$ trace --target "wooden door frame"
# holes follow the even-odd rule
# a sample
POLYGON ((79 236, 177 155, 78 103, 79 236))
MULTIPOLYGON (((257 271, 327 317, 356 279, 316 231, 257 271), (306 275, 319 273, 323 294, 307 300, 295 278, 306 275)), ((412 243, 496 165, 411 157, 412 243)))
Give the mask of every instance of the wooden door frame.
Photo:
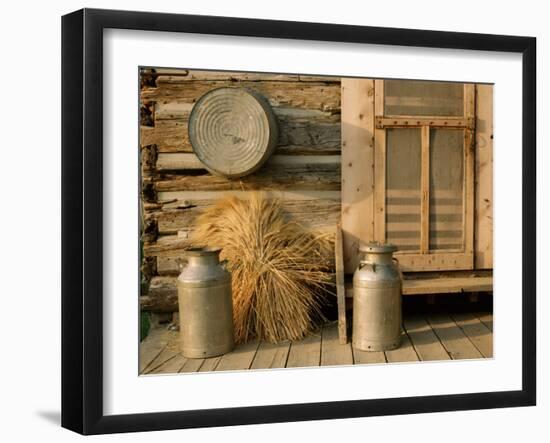
POLYGON ((422 137, 421 206, 421 252, 397 252, 396 257, 404 271, 470 270, 474 268, 474 178, 475 156, 474 138, 475 128, 475 84, 464 84, 464 115, 460 117, 450 117, 386 116, 384 112, 384 80, 374 80, 374 111, 375 117, 374 140, 374 205, 373 209, 374 233, 374 240, 382 243, 386 242, 386 160, 387 156, 386 133, 387 128, 420 128, 422 137), (429 151, 429 132, 431 128, 462 128, 464 132, 463 221, 462 250, 454 252, 448 251, 437 252, 429 250, 429 151))

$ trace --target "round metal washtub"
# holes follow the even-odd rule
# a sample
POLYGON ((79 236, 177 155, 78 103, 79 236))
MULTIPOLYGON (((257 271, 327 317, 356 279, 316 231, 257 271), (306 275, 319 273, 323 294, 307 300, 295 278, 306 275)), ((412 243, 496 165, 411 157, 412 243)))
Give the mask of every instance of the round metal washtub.
POLYGON ((188 130, 190 141, 198 158, 210 172, 230 178, 242 177, 252 173, 260 168, 273 152, 278 140, 277 120, 267 100, 256 92, 242 88, 219 88, 210 91, 203 95, 194 106, 190 115, 188 130))

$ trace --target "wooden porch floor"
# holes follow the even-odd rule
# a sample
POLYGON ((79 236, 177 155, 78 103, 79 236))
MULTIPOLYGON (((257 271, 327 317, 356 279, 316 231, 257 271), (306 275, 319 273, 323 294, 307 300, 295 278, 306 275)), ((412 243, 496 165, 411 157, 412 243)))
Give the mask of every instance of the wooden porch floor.
POLYGON ((272 344, 261 341, 255 341, 239 346, 232 352, 219 357, 204 359, 185 359, 178 351, 179 332, 159 328, 152 330, 148 336, 140 345, 140 374, 159 374, 281 368, 288 368, 401 362, 489 358, 493 357, 493 318, 491 313, 476 313, 406 317, 403 325, 404 329, 402 346, 395 350, 383 352, 367 352, 353 349, 350 343, 343 345, 339 344, 337 322, 326 324, 320 331, 301 341, 272 344))

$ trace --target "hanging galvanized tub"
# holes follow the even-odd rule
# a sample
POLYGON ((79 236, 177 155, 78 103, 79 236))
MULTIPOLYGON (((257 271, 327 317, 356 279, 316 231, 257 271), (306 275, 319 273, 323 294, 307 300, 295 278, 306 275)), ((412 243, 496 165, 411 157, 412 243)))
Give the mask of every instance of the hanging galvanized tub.
POLYGON ((231 276, 219 259, 220 248, 197 248, 186 251, 187 263, 178 278, 178 290, 180 325, 180 350, 184 357, 191 358, 205 358, 221 355, 231 351, 234 347, 233 311, 232 305, 231 276))
POLYGON ((277 119, 268 101, 257 92, 243 88, 229 88, 225 87, 211 90, 204 94, 193 107, 189 118, 188 131, 193 150, 199 159, 210 172, 230 178, 244 177, 258 170, 270 157, 278 142, 278 130, 277 119))
POLYGON ((396 260, 391 255, 397 249, 391 245, 381 245, 377 243, 371 243, 361 247, 360 251, 364 256, 354 274, 353 283, 353 321, 352 344, 354 348, 367 351, 380 351, 398 348, 401 343, 401 332, 402 314, 401 291, 402 287, 401 274, 396 260))

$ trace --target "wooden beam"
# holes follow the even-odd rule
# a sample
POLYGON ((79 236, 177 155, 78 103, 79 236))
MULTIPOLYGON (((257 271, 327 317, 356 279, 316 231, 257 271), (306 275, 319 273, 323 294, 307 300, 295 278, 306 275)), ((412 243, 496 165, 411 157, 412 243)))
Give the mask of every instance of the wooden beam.
POLYGON ((410 116, 388 117, 384 117, 377 112, 375 119, 376 125, 376 129, 412 127, 421 127, 426 126, 440 128, 468 128, 472 129, 475 125, 475 121, 473 117, 464 118, 462 117, 426 117, 410 116))
POLYGON ((265 190, 299 189, 308 190, 341 190, 341 168, 339 156, 330 156, 323 160, 312 163, 306 158, 295 157, 296 161, 284 162, 291 156, 283 156, 285 161, 281 162, 277 159, 268 162, 253 174, 237 179, 232 179, 208 173, 204 170, 203 174, 195 175, 180 174, 176 171, 159 174, 153 182, 155 192, 172 191, 186 191, 247 190, 255 189, 265 190))
MULTIPOLYGON (((299 199, 280 200, 282 211, 290 219, 299 223, 306 228, 320 232, 334 232, 336 223, 340 221, 340 199, 327 198, 311 199, 299 199)), ((193 198, 186 200, 177 200, 173 203, 167 204, 163 208, 146 213, 146 217, 151 217, 157 221, 159 235, 176 234, 179 230, 192 228, 195 224, 197 217, 216 203, 217 199, 197 199, 193 198)), ((222 198, 225 194, 219 193, 217 198, 222 198)))
POLYGON ((462 278, 448 278, 432 279, 404 280, 403 285, 403 294, 408 295, 448 293, 477 292, 491 292, 493 289, 493 277, 464 277, 462 278))
MULTIPOLYGON (((192 191, 167 191, 158 193, 158 201, 163 204, 163 207, 173 209, 183 205, 193 205, 199 201, 210 200, 214 202, 219 199, 231 195, 243 199, 251 195, 249 191, 241 191, 237 190, 231 191, 192 191)), ((333 200, 340 200, 340 191, 293 190, 274 190, 265 192, 266 198, 275 198, 284 201, 305 201, 322 199, 333 200)))
POLYGON ((475 269, 489 269, 493 267, 493 85, 476 85, 476 124, 475 147, 475 220, 474 233, 475 269))
MULTIPOLYGON (((475 192, 475 153, 474 126, 464 130, 465 140, 465 147, 464 168, 465 172, 464 221, 464 240, 465 252, 472 255, 472 260, 470 266, 472 270, 474 267, 474 258, 473 254, 474 248, 474 224, 475 192)), ((464 84, 464 112, 467 119, 475 121, 475 112, 476 90, 474 84, 464 84)))
MULTIPOLYGON (((205 166, 195 154, 191 153, 161 153, 157 155, 156 168, 158 171, 173 170, 205 170, 205 166)), ((302 155, 298 156, 292 155, 273 155, 266 163, 266 165, 285 167, 283 166, 306 165, 332 165, 341 163, 341 157, 338 155, 302 155)))
POLYGON ((339 340, 341 344, 347 343, 347 325, 345 301, 345 278, 343 254, 343 243, 341 225, 338 223, 336 228, 335 241, 335 265, 336 281, 337 297, 338 319, 338 328, 339 340))
MULTIPOLYGON (((274 154, 305 155, 327 155, 340 153, 341 143, 341 122, 340 115, 322 111, 295 107, 282 106, 273 108, 279 124, 279 138, 276 149, 274 154)), ((160 153, 179 152, 193 153, 193 149, 187 134, 187 124, 193 103, 180 103, 175 97, 166 103, 156 103, 154 119, 154 126, 140 126, 140 146, 145 146, 154 144, 160 153)))
MULTIPOLYGON (((328 81, 313 82, 291 81, 254 81, 244 80, 238 82, 238 86, 259 92, 269 101, 272 106, 278 106, 282 105, 327 111, 340 111, 340 82, 334 78, 329 78, 328 81)), ((143 88, 140 94, 142 102, 159 102, 176 101, 180 103, 192 103, 204 94, 214 88, 223 87, 235 87, 236 83, 230 80, 213 83, 209 80, 200 80, 192 82, 186 81, 179 81, 182 77, 174 77, 172 82, 169 78, 163 79, 157 78, 157 87, 143 88)))
MULTIPOLYGON (((454 293, 456 294, 468 292, 492 292, 493 288, 493 276, 481 276, 477 277, 449 277, 433 278, 403 279, 402 295, 448 294, 454 293)), ((346 298, 353 298, 353 288, 351 283, 346 284, 346 298)))
POLYGON ((366 79, 348 79, 342 78, 342 114, 341 121, 342 143, 342 166, 341 170, 342 194, 342 227, 343 235, 344 267, 347 272, 353 272, 357 266, 359 261, 358 250, 360 241, 367 242, 374 238, 373 204, 374 196, 374 81, 366 79))
POLYGON ((465 130, 464 169, 465 167, 464 192, 464 247, 465 253, 471 255, 470 269, 474 269, 474 213, 475 197, 474 193, 475 189, 474 166, 474 156, 475 154, 474 149, 473 136, 474 134, 472 130, 465 130))
MULTIPOLYGON (((374 131, 374 206, 374 240, 385 244, 386 236, 386 148, 386 129, 376 128, 374 131)), ((375 115, 384 115, 384 80, 375 80, 375 115)))
POLYGON ((446 251, 444 252, 433 252, 429 254, 407 253, 397 253, 396 256, 404 272, 413 271, 433 271, 464 270, 468 270, 472 269, 471 265, 473 260, 473 254, 456 251, 451 252, 446 251))
POLYGON ((421 133, 421 214, 421 220, 420 245, 421 253, 425 254, 429 252, 430 243, 429 241, 430 203, 430 126, 422 126, 421 133))

